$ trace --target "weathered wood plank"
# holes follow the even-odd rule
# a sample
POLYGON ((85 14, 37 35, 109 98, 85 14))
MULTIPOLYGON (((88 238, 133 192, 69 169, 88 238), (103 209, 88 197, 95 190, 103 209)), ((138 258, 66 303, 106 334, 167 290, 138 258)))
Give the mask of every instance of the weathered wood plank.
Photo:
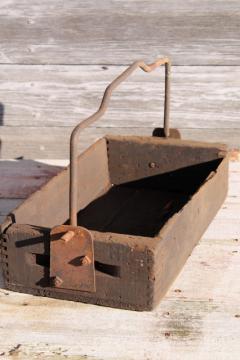
MULTIPOLYGON (((1 148, 0 153, 1 158, 14 158, 22 156, 26 158, 37 158, 61 159, 65 159, 69 158, 69 141, 72 127, 53 127, 49 128, 33 127, 0 127, 1 148)), ((240 148, 240 129, 180 129, 183 139, 226 143, 230 149, 236 148, 240 148)), ((128 127, 126 128, 88 128, 79 136, 79 152, 83 150, 95 141, 106 134, 123 135, 151 135, 153 128, 138 128, 128 127)))
MULTIPOLYGON (((8 126, 73 126, 91 114, 98 108, 106 86, 127 67, 125 66, 110 66, 105 70, 100 66, 33 66, 1 65, 0 70, 0 124, 8 126)), ((190 66, 192 67, 173 67, 171 93, 171 123, 172 127, 191 129, 196 128, 225 129, 229 128, 240 129, 239 115, 240 111, 240 66, 208 67, 190 66)), ((139 70, 115 91, 112 97, 109 109, 102 119, 98 121, 96 126, 106 127, 147 127, 162 126, 163 112, 164 69, 162 68, 154 72, 147 74, 139 70)))
POLYGON ((65 167, 70 162, 62 160, 40 160, 36 161, 28 160, 20 160, 16 161, 10 160, 0 160, 0 225, 4 222, 6 216, 15 209, 23 202, 25 198, 31 195, 33 191, 35 191, 48 181, 51 177, 55 175, 65 167))
MULTIPOLYGON (((6 216, 4 215, 0 215, 0 224, 3 224, 6 218, 6 216)), ((1 285, 1 270, 0 272, 0 287, 1 285)))
POLYGON ((150 2, 145 0, 123 1, 89 1, 80 2, 75 0, 70 2, 49 0, 16 1, 2 0, 1 5, 0 58, 1 63, 84 64, 124 64, 143 57, 147 58, 162 55, 170 55, 174 60, 175 64, 187 65, 206 64, 239 64, 240 46, 240 6, 238 0, 216 1, 205 0, 201 1, 191 0, 180 2, 176 0, 162 1, 154 0, 150 2))
POLYGON ((0 161, 0 200, 5 199, 23 199, 29 196, 34 192, 39 189, 51 178, 59 173, 62 169, 62 167, 56 166, 51 166, 35 161, 29 160, 13 161, 9 160, 7 161, 0 161))
POLYGON ((223 205, 219 211, 218 215, 218 219, 228 219, 237 220, 239 219, 240 209, 240 190, 239 192, 239 203, 231 203, 231 204, 227 202, 223 205))
MULTIPOLYGON (((22 199, 18 199, 0 198, 0 216, 6 215, 8 214, 19 205, 22 201, 22 199)), ((0 164, 0 168, 1 170, 1 166, 0 164)))
POLYGON ((228 238, 233 239, 238 239, 239 235, 240 222, 239 217, 236 219, 224 219, 216 217, 213 221, 212 223, 212 227, 209 227, 203 236, 206 238, 211 238, 211 239, 215 238, 220 239, 224 239, 228 238))

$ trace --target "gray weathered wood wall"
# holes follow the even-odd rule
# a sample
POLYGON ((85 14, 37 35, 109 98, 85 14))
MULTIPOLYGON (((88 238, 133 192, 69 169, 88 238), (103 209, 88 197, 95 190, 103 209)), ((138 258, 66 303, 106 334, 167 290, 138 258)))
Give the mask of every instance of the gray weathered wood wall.
MULTIPOLYGON (((157 57, 166 55, 171 57, 173 64, 172 79, 171 124, 181 130, 183 138, 225 142, 232 148, 240 148, 240 0, 166 1, 154 0, 88 1, 72 0, 68 1, 56 0, 2 0, 0 4, 0 127, 1 157, 54 158, 67 158, 69 135, 73 126, 97 109, 106 85, 134 60, 142 58, 150 62, 157 57)), ((163 69, 150 74, 145 74, 139 71, 134 75, 114 93, 109 111, 95 126, 85 131, 80 140, 80 149, 104 133, 139 134, 150 134, 154 126, 161 126, 163 115, 163 69)))

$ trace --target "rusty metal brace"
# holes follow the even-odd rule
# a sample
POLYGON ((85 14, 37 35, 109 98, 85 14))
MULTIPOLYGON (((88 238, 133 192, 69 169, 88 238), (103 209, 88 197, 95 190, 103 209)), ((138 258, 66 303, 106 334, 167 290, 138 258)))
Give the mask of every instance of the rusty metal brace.
POLYGON ((113 81, 109 84, 105 91, 100 105, 98 110, 92 115, 86 119, 76 126, 72 132, 70 140, 70 182, 69 205, 69 210, 70 224, 73 226, 77 226, 77 215, 78 207, 77 209, 78 197, 78 173, 77 160, 78 156, 77 149, 77 144, 79 133, 85 128, 90 125, 97 120, 106 112, 113 90, 121 83, 125 80, 138 68, 139 68, 146 72, 150 72, 154 70, 161 65, 165 65, 165 89, 164 112, 164 136, 169 138, 169 114, 170 92, 170 77, 171 63, 168 58, 160 58, 153 63, 148 65, 142 60, 135 62, 131 65, 120 75, 113 81))

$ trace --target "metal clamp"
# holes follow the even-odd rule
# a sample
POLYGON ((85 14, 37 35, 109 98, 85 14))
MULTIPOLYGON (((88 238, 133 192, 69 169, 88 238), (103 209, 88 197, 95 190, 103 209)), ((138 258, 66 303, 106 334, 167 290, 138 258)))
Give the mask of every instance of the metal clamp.
POLYGON ((165 89, 164 112, 164 136, 167 137, 169 136, 169 114, 170 92, 170 77, 171 63, 168 58, 160 58, 162 59, 157 59, 154 63, 147 65, 144 61, 140 60, 135 62, 130 66, 120 75, 112 82, 108 86, 105 91, 100 105, 98 110, 92 115, 84 120, 74 128, 71 135, 70 142, 70 182, 69 205, 69 210, 70 224, 73 226, 77 226, 77 218, 78 186, 77 187, 78 182, 77 159, 78 158, 77 147, 78 136, 81 131, 85 128, 90 125, 101 117, 106 112, 113 90, 121 83, 125 80, 138 68, 139 68, 146 72, 150 72, 154 70, 161 65, 165 65, 165 89))

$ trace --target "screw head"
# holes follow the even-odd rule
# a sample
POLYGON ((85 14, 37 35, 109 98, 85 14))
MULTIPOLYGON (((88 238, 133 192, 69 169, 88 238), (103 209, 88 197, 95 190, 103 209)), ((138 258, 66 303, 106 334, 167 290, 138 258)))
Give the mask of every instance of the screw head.
POLYGON ((156 167, 156 163, 154 162, 150 162, 149 165, 150 168, 155 168, 156 167))
POLYGON ((57 276, 53 278, 53 286, 58 287, 60 287, 63 282, 63 280, 58 276, 57 276))
POLYGON ((83 266, 91 264, 91 260, 88 256, 84 256, 81 262, 81 266, 82 264, 83 266))
POLYGON ((74 236, 75 235, 74 231, 71 230, 67 231, 63 236, 62 234, 61 240, 65 242, 66 243, 71 240, 74 236))

